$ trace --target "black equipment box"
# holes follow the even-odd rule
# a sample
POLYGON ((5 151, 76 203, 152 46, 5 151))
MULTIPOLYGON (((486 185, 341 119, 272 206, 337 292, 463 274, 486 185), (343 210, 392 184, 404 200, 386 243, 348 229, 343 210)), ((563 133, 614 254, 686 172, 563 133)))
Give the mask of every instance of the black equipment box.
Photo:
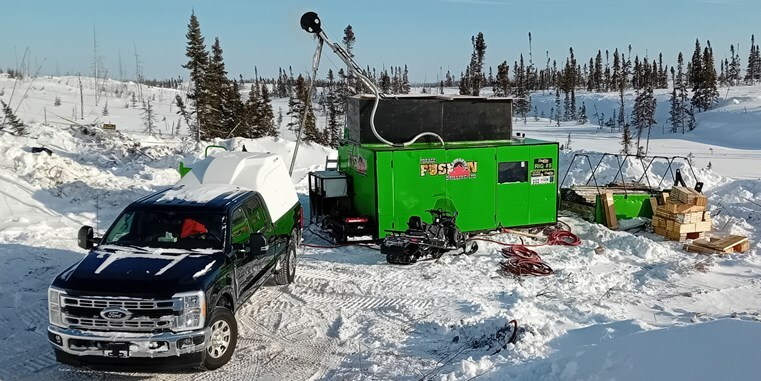
MULTIPOLYGON (((404 143, 423 132, 434 132, 448 142, 503 140, 510 140, 512 136, 512 98, 494 98, 463 96, 403 96, 393 97, 389 96, 380 100, 375 117, 376 130, 381 137, 394 143, 404 143)), ((374 135, 370 126, 370 119, 375 99, 368 96, 354 96, 348 99, 347 116, 347 140, 361 144, 376 144, 381 143, 374 135)), ((423 137, 419 142, 437 142, 434 137, 423 137)))

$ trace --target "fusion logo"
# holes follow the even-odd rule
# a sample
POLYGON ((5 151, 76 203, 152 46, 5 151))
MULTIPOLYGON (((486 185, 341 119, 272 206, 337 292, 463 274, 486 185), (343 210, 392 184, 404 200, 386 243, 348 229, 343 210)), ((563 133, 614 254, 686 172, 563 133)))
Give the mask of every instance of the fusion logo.
POLYGON ((420 169, 420 177, 431 176, 439 176, 446 175, 446 180, 453 180, 470 179, 475 178, 478 170, 478 161, 466 161, 459 157, 450 163, 437 163, 433 160, 429 159, 425 159, 421 160, 420 169))
POLYGON ((99 314, 105 319, 111 321, 123 321, 128 319, 132 314, 128 311, 124 309, 120 308, 106 308, 99 314))

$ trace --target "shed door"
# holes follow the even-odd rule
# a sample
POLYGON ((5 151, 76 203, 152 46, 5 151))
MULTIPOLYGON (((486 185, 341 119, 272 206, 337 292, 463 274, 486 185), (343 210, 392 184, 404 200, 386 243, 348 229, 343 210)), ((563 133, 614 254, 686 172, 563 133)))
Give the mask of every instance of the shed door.
MULTIPOLYGON (((446 198, 446 151, 442 149, 433 150, 402 150, 393 152, 393 185, 394 209, 393 230, 406 230, 408 221, 410 216, 420 216, 425 222, 431 222, 431 216, 425 210, 437 207, 437 201, 446 198)), ((379 183, 383 181, 380 175, 381 171, 379 168, 379 183)))
POLYGON ((458 210, 457 225, 462 231, 476 231, 493 229, 495 225, 495 177, 496 171, 495 162, 496 148, 481 147, 483 148, 474 148, 452 149, 447 151, 447 166, 451 169, 446 176, 447 198, 452 205, 452 209, 458 210))
POLYGON ((530 150, 528 146, 509 146, 497 148, 497 177, 496 181, 497 223, 505 227, 512 227, 529 225, 529 198, 530 150))

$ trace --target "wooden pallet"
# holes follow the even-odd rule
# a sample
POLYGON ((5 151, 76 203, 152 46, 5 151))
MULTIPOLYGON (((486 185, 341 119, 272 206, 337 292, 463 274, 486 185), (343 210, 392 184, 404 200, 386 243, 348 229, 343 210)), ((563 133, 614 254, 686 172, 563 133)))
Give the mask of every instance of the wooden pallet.
POLYGON ((742 253, 750 249, 750 244, 747 237, 734 235, 731 235, 726 237, 721 238, 699 239, 694 241, 690 244, 686 244, 684 247, 685 250, 690 252, 707 253, 742 253))

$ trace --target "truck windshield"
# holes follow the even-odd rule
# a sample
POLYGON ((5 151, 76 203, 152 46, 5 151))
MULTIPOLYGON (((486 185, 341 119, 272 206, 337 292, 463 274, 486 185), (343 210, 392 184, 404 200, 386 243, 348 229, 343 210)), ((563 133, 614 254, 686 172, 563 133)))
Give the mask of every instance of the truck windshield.
POLYGON ((181 249, 189 250, 196 249, 223 249, 224 243, 224 231, 223 226, 225 218, 223 214, 197 213, 190 211, 149 211, 136 210, 123 213, 118 220, 114 223, 105 237, 104 244, 109 245, 135 245, 143 247, 181 249))

